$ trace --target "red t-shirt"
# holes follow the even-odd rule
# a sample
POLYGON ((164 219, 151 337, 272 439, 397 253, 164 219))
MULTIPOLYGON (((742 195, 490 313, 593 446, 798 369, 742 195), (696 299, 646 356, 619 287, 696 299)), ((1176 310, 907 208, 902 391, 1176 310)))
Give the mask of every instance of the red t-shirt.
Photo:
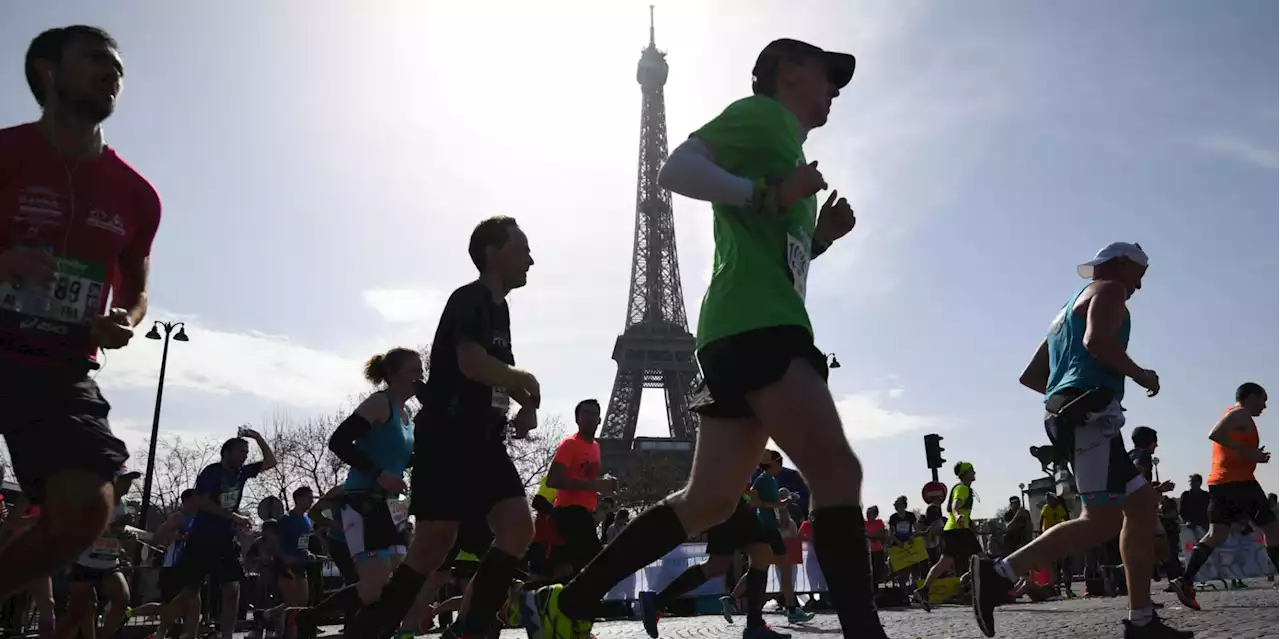
POLYGON ((865 527, 866 533, 869 539, 869 550, 874 552, 883 550, 883 546, 882 542, 875 540, 870 540, 870 537, 874 534, 883 532, 887 528, 882 519, 876 518, 865 522, 865 527))
POLYGON ((0 282, 0 362, 42 363, 96 360, 97 348, 90 340, 88 321, 106 311, 110 294, 119 287, 119 264, 124 260, 139 260, 149 256, 162 213, 159 197, 152 185, 107 146, 98 158, 80 162, 67 159, 48 142, 34 123, 0 130, 0 252, 16 245, 44 248, 60 261, 57 281, 47 302, 31 304, 9 282, 0 282))
MULTIPOLYGON (((593 440, 589 442, 577 434, 564 439, 557 449, 552 463, 564 465, 568 478, 579 480, 590 481, 598 479, 600 467, 600 447, 598 441, 593 440)), ((598 497, 596 491, 559 489, 556 494, 554 506, 581 506, 592 512, 596 509, 598 497)))

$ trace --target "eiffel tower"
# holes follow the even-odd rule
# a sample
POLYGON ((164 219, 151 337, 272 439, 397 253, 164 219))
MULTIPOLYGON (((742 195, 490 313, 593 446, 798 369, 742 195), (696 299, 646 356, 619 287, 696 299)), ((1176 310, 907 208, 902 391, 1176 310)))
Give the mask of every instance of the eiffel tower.
MULTIPOLYGON (((694 358, 695 340, 689 331, 679 271, 670 194, 657 186, 657 175, 668 153, 663 87, 669 74, 664 52, 659 51, 654 42, 653 10, 650 6, 650 40, 638 63, 637 80, 642 90, 641 129, 632 271, 625 329, 615 343, 612 357, 618 367, 601 435, 615 449, 620 444, 630 449, 634 443, 643 388, 660 388, 665 392, 670 439, 691 443, 697 432, 697 416, 687 410, 701 377, 694 358)), ((691 450, 691 446, 666 446, 664 450, 691 450)))

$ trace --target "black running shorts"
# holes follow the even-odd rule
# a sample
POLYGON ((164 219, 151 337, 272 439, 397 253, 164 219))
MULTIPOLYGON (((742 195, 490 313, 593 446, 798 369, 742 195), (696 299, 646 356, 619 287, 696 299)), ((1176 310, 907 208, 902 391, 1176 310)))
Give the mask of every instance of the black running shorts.
POLYGON ((586 565, 601 549, 594 514, 582 506, 562 506, 554 508, 552 515, 556 528, 564 543, 552 550, 553 561, 557 564, 570 564, 578 569, 586 565))
POLYGON ((982 552, 981 546, 976 536, 972 530, 966 527, 943 531, 940 537, 941 543, 941 555, 961 560, 982 552))
POLYGON ((243 580, 245 575, 241 558, 241 546, 235 538, 216 537, 189 537, 176 567, 179 586, 184 589, 199 589, 207 580, 213 585, 228 583, 237 583, 243 580))
POLYGON ((103 579, 111 575, 121 572, 121 568, 118 566, 107 568, 93 568, 84 566, 74 562, 70 567, 68 576, 71 583, 83 583, 95 585, 99 584, 103 579))
POLYGON ((349 556, 368 554, 372 556, 384 551, 392 555, 402 556, 406 553, 405 524, 396 525, 388 504, 388 497, 384 494, 352 491, 342 495, 341 523, 349 556))
POLYGON ((473 518, 459 522, 458 532, 453 546, 441 566, 441 570, 447 570, 461 567, 462 571, 454 571, 457 576, 465 577, 468 568, 465 564, 474 562, 460 562, 456 559, 461 552, 467 552, 482 560, 489 549, 492 545, 494 538, 492 531, 486 519, 479 519, 473 518))
POLYGON ((825 381, 828 375, 826 356, 814 346, 811 333, 801 326, 778 326, 744 332, 714 341, 702 347, 696 355, 704 378, 691 404, 691 410, 703 416, 717 418, 743 418, 753 416, 753 412, 746 400, 746 394, 767 387, 782 378, 794 360, 799 359, 809 362, 825 381))
POLYGON ((464 425, 451 425, 434 428, 425 434, 421 422, 424 417, 420 412, 418 431, 422 435, 415 440, 415 464, 412 470, 410 511, 417 519, 425 521, 465 521, 470 519, 485 521, 492 508, 501 501, 514 498, 526 500, 525 486, 506 450, 504 443, 500 439, 487 440, 476 434, 466 433, 464 425))
POLYGON ((179 595, 182 589, 181 576, 177 567, 160 567, 158 583, 160 593, 160 597, 159 601, 164 604, 171 602, 179 595))
POLYGON ((344 539, 328 536, 325 540, 329 554, 346 585, 356 584, 360 580, 349 547, 344 539))
POLYGON ((1228 525, 1240 522, 1250 522, 1259 527, 1269 525, 1277 516, 1272 510, 1265 492, 1256 480, 1251 481, 1231 482, 1208 486, 1210 502, 1208 508, 1209 521, 1213 524, 1228 525))
POLYGON ((768 544, 775 555, 786 555, 786 549, 779 531, 775 529, 771 530, 762 524, 753 510, 744 500, 739 499, 735 509, 728 519, 707 531, 707 553, 711 556, 722 556, 731 555, 751 544, 768 544))
POLYGON ((36 504, 43 503, 45 478, 62 471, 71 470, 87 471, 109 482, 114 479, 116 470, 130 457, 126 445, 112 434, 107 419, 110 407, 97 385, 82 368, 56 370, 0 363, 0 431, 7 443, 16 479, 30 502, 36 504))

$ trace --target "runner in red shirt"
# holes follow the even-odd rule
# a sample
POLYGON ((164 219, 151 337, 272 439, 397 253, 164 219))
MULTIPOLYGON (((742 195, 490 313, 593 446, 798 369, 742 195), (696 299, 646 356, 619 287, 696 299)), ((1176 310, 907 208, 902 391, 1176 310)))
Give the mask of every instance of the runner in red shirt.
POLYGON ((599 552, 601 545, 597 533, 594 515, 599 494, 611 495, 617 490, 617 480, 611 477, 599 478, 600 464, 600 445, 594 438, 600 422, 601 407, 595 399, 581 401, 575 408, 575 420, 578 426, 578 433, 564 439, 557 449, 548 474, 547 486, 557 490, 553 515, 556 529, 564 543, 553 551, 553 564, 556 574, 562 574, 564 565, 571 566, 571 575, 576 574, 599 552))
POLYGON ((40 121, 0 130, 0 385, 6 392, 0 397, 1 431, 10 449, 18 482, 32 502, 43 506, 36 533, 23 535, 0 552, 0 600, 73 560, 103 532, 113 507, 113 475, 129 456, 125 445, 113 435, 107 423, 108 405, 88 372, 97 368, 97 350, 125 347, 145 313, 149 254, 160 217, 160 204, 155 189, 103 142, 101 123, 113 112, 124 70, 114 40, 94 27, 74 26, 45 31, 33 40, 25 57, 25 72, 31 91, 43 110, 40 121))

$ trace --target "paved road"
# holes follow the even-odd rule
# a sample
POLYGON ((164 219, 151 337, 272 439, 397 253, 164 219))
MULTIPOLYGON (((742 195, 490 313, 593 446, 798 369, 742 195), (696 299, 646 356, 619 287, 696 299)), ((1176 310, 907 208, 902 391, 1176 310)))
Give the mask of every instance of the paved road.
MULTIPOLYGON (((1203 610, 1198 612, 1183 608, 1170 593, 1158 593, 1155 600, 1166 604, 1160 615, 1176 627, 1195 631, 1197 639, 1268 639, 1280 637, 1277 631, 1277 592, 1275 585, 1262 580, 1253 580, 1247 590, 1201 593, 1199 597, 1203 610)), ((1019 604, 1002 608, 997 613, 997 636, 1014 639, 1091 639, 1123 636, 1122 620, 1126 611, 1124 598, 1109 599, 1083 599, 1035 604, 1019 604)), ((981 637, 968 606, 944 606, 927 613, 921 610, 884 610, 880 615, 891 639, 977 639, 981 637)), ((662 639, 737 639, 741 637, 742 619, 730 626, 719 616, 669 617, 661 621, 660 630, 662 639)), ((781 616, 767 614, 766 618, 777 630, 794 634, 792 639, 828 639, 839 631, 835 615, 823 614, 804 626, 788 626, 781 616)), ((606 621, 596 623, 593 630, 599 639, 648 639, 639 621, 606 621)), ((524 639, 525 633, 519 630, 505 630, 502 639, 524 639)), ((327 628, 326 635, 336 634, 338 628, 327 628)))

